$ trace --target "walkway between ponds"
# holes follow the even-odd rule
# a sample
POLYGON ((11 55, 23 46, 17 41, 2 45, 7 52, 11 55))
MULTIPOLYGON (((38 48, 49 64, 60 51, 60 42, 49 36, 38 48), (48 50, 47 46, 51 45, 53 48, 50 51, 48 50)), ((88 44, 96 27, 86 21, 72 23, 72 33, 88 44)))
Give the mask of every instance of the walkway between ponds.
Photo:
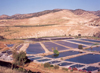
POLYGON ((64 47, 71 49, 73 49, 73 48, 66 46, 60 44, 53 41, 51 41, 51 42, 64 47))
POLYGON ((90 45, 86 45, 81 43, 74 42, 67 40, 63 40, 64 42, 68 42, 76 44, 85 46, 90 47, 90 45))
POLYGON ((45 51, 45 53, 49 53, 50 51, 43 45, 45 44, 43 44, 40 42, 39 42, 42 47, 45 51))
POLYGON ((23 43, 23 45, 20 49, 19 51, 23 51, 26 52, 27 47, 28 49, 29 43, 23 43))

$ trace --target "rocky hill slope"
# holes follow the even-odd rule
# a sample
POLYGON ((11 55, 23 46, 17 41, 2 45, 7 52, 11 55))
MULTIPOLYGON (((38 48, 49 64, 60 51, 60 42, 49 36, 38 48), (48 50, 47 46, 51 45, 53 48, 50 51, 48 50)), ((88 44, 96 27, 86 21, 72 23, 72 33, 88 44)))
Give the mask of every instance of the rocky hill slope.
POLYGON ((100 33, 99 25, 100 27, 100 22, 99 11, 94 12, 92 11, 87 11, 79 9, 75 10, 61 9, 56 9, 52 10, 48 10, 36 13, 26 14, 18 14, 10 16, 4 15, 0 16, 0 26, 2 26, 4 27, 0 27, 1 30, 0 35, 5 37, 8 38, 28 38, 35 37, 52 36, 62 36, 66 35, 66 36, 70 34, 74 36, 78 36, 76 35, 81 34, 83 36, 92 36, 98 33, 99 31, 100 33), (4 26, 9 26, 7 27, 4 26))

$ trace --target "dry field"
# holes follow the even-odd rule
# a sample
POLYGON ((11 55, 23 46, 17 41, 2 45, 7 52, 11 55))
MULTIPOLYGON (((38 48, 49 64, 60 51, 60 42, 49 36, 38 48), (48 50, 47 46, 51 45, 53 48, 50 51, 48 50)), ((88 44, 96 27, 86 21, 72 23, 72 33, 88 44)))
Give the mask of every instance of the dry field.
POLYGON ((16 70, 12 70, 12 69, 0 66, 0 73, 23 73, 25 72, 21 72, 16 70))

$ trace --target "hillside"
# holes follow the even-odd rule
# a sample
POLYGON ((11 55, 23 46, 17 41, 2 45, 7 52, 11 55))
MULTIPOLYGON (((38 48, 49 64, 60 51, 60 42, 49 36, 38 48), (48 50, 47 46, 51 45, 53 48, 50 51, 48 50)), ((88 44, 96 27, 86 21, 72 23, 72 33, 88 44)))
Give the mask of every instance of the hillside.
POLYGON ((42 15, 46 15, 45 14, 57 12, 63 10, 61 9, 55 9, 53 10, 47 10, 40 12, 27 14, 17 14, 10 16, 6 15, 2 15, 1 14, 0 19, 24 19, 34 17, 38 17, 42 15))
POLYGON ((98 33, 99 32, 100 32, 99 26, 100 24, 100 20, 99 13, 98 11, 98 15, 94 13, 95 11, 94 12, 82 10, 80 9, 75 10, 61 9, 55 9, 53 10, 48 10, 40 12, 27 14, 18 14, 10 16, 4 15, 0 16, 0 24, 1 28, 0 26, 1 32, 0 30, 0 35, 5 37, 6 38, 30 38, 35 37, 52 36, 66 36, 64 35, 68 36, 70 34, 73 36, 78 36, 76 35, 81 34, 83 36, 92 36, 98 33), (9 27, 4 27, 7 26, 9 27))

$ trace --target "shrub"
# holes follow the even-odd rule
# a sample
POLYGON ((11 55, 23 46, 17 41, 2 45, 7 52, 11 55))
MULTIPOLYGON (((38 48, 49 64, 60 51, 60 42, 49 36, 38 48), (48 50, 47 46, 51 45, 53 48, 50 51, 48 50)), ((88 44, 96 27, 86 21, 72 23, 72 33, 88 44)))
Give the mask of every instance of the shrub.
POLYGON ((27 73, 33 73, 33 72, 29 70, 27 73))
POLYGON ((73 72, 73 70, 70 71, 73 72))
POLYGON ((27 59, 28 60, 25 52, 21 51, 22 52, 18 53, 15 51, 13 53, 14 64, 22 66, 26 63, 27 59))
POLYGON ((23 68, 18 68, 18 71, 23 71, 23 68))
POLYGON ((68 68, 62 68, 62 70, 64 70, 68 71, 68 68))
POLYGON ((54 55, 52 56, 57 57, 59 56, 59 52, 56 47, 56 50, 52 51, 54 52, 54 55))
POLYGON ((60 59, 63 60, 63 58, 60 59))
POLYGON ((45 63, 44 66, 46 68, 50 67, 50 63, 45 63))
POLYGON ((59 54, 58 50, 54 50, 54 54, 59 54))
POLYGON ((78 49, 83 49, 83 46, 82 45, 78 45, 78 49))
POLYGON ((56 65, 55 64, 54 69, 59 69, 59 67, 60 66, 56 65))
POLYGON ((95 46, 98 47, 100 46, 95 46))
POLYGON ((55 67, 52 65, 50 65, 50 67, 55 67))

